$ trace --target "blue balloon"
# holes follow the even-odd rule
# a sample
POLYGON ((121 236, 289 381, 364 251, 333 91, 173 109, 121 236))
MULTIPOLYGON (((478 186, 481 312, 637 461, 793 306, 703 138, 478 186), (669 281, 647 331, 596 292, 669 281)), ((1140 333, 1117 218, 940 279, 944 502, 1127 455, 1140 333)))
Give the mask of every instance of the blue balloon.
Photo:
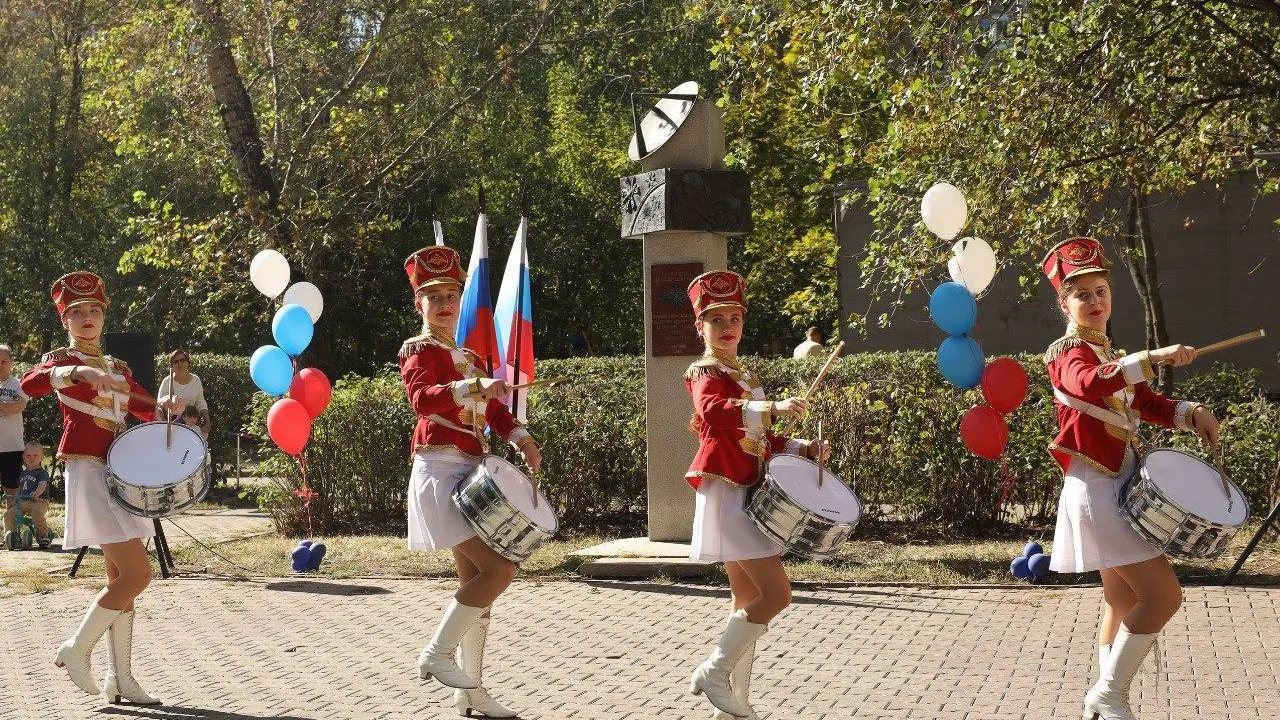
POLYGON ((985 361, 982 350, 977 342, 965 335, 953 335, 944 340, 938 349, 937 360, 938 367, 947 381, 961 389, 971 389, 980 383, 985 366, 985 361))
POLYGON ((314 334, 314 324, 309 313, 302 305, 294 304, 287 304, 275 313, 272 323, 272 333, 277 345, 293 358, 300 355, 310 343, 314 334))
POLYGON ((326 554, 327 550, 323 543, 313 543, 310 547, 311 559, 306 569, 309 570, 317 570, 326 554))
POLYGON ((1025 580, 1034 577, 1028 565, 1027 558, 1020 556, 1013 559, 1010 566, 1010 571, 1014 578, 1025 580))
POLYGON ((1027 559, 1027 566, 1030 572, 1036 577, 1042 577, 1046 575, 1050 572, 1050 564, 1051 560, 1050 556, 1042 553, 1038 553, 1027 559))
POLYGON ((309 539, 303 540, 299 542, 299 547, 310 547, 313 543, 313 541, 309 539))
POLYGON ((251 378, 260 390, 272 396, 280 396, 289 391, 294 371, 292 361, 285 351, 275 345, 264 345, 256 350, 251 357, 249 364, 251 378))
POLYGON ((1024 548, 1023 556, 1029 558, 1034 555, 1043 553, 1043 547, 1037 542, 1032 541, 1026 544, 1024 548))
POLYGON ((310 547, 301 545, 292 551, 291 556, 291 567, 296 572, 303 572, 307 570, 312 561, 312 553, 310 547))
POLYGON ((932 319, 939 327, 950 335, 960 335, 968 333, 974 326, 977 316, 977 305, 974 296, 964 285, 954 282, 946 282, 937 287, 930 297, 929 308, 932 319))

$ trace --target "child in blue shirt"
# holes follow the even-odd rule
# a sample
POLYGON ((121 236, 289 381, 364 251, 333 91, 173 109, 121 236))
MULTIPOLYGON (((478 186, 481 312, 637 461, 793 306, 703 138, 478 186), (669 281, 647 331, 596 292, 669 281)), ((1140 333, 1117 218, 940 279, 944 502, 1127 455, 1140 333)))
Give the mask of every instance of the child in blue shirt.
POLYGON ((44 454, 43 445, 35 442, 27 442, 23 452, 24 469, 19 477, 19 486, 17 496, 9 496, 4 517, 4 527, 6 531, 16 531, 17 502, 21 502, 22 513, 31 518, 35 526, 36 534, 41 549, 47 549, 50 544, 47 521, 49 486, 50 478, 43 466, 44 454))

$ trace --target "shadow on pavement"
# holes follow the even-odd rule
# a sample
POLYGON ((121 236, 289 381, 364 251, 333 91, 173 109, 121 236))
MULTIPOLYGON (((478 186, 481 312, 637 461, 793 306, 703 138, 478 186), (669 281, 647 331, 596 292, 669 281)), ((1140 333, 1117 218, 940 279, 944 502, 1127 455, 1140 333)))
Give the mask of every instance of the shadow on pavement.
MULTIPOLYGON (((696 586, 632 581, 585 580, 585 584, 594 587, 672 595, 707 597, 727 600, 729 596, 728 587, 718 586, 700 587, 696 586)), ((905 604, 866 602, 855 602, 837 599, 812 597, 802 593, 793 593, 792 605, 830 605, 848 607, 889 610, 942 615, 969 616, 973 613, 921 608, 905 604)), ((891 593, 872 591, 863 593, 861 589, 840 588, 840 592, 845 592, 884 596, 891 593)), ((824 592, 831 593, 833 588, 823 588, 824 592)))
POLYGON ((388 594, 394 592, 381 586, 340 584, 309 580, 289 580, 291 581, 273 582, 268 583, 263 587, 267 590, 349 596, 388 594))
POLYGON ((283 715, 254 715, 211 709, 177 706, 133 707, 110 706, 99 711, 103 714, 118 715, 135 718, 155 720, 191 720, 195 719, 212 720, 288 720, 318 720, 310 717, 283 715))

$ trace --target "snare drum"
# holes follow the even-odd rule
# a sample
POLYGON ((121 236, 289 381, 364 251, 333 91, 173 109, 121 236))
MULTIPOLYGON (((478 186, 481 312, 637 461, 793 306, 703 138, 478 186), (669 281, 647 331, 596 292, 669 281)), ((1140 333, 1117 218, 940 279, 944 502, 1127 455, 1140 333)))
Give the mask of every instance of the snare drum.
POLYGON ((517 564, 525 561, 558 530, 558 520, 554 511, 540 490, 536 490, 531 480, 513 464, 490 454, 453 490, 452 501, 480 538, 497 553, 517 564), (536 493, 538 500, 535 508, 534 499, 536 493))
POLYGON ((150 518, 159 518, 177 514, 204 497, 211 485, 207 467, 207 445, 198 430, 185 425, 153 422, 133 426, 118 436, 110 447, 106 460, 108 490, 113 499, 130 514, 150 518), (171 426, 171 443, 165 442, 171 426))
POLYGON ((1220 473, 1214 466, 1195 456, 1177 450, 1157 449, 1144 455, 1135 475, 1121 487, 1120 512, 1144 539, 1171 556, 1190 559, 1212 559, 1226 551, 1233 537, 1249 517, 1249 504, 1239 487, 1220 473))
POLYGON ((818 485, 818 465, 811 460, 793 454, 780 454, 772 457, 766 466, 764 479, 758 484, 748 502, 747 511, 762 532, 794 554, 814 559, 830 558, 851 535, 860 519, 862 506, 854 493, 837 474, 824 469, 822 486, 818 485))

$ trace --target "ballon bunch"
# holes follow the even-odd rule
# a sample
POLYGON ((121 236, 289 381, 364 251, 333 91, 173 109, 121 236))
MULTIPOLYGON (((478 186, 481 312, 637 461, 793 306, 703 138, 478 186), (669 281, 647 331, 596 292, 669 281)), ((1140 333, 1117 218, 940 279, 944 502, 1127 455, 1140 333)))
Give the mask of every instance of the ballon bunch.
MULTIPOLYGON (((1008 440, 1008 428, 1004 416, 1018 407, 1026 396, 1029 381, 1023 368, 1012 359, 999 359, 987 364, 981 346, 970 335, 977 318, 977 299, 993 281, 997 267, 996 257, 990 245, 980 238, 968 237, 954 243, 948 268, 952 281, 940 284, 931 294, 929 305, 931 318, 948 336, 938 348, 937 363, 944 379, 964 391, 980 386, 988 405, 977 405, 967 411, 961 421, 960 434, 965 446, 976 455, 988 459, 996 459, 1004 453, 1008 440)), ((927 227, 942 240, 951 241, 966 224, 968 217, 967 202, 959 189, 948 183, 936 183, 926 193, 921 204, 922 216, 927 227)))
POLYGON ((269 436, 283 452, 298 459, 302 475, 302 487, 294 493, 300 498, 307 512, 310 530, 310 502, 318 495, 309 487, 302 453, 309 439, 313 420, 318 418, 330 401, 332 388, 328 378, 319 369, 305 368, 295 372, 296 357, 306 349, 314 335, 314 324, 323 311, 323 297, 315 285, 308 282, 289 283, 291 271, 287 260, 280 252, 268 249, 259 252, 251 262, 250 279, 257 289, 272 300, 284 293, 282 305, 276 312, 271 323, 272 336, 277 344, 260 346, 251 356, 249 366, 251 378, 259 389, 277 399, 268 411, 266 423, 269 436))
POLYGON ((1033 583, 1047 575, 1050 571, 1051 556, 1044 553, 1043 547, 1039 543, 1032 541, 1025 546, 1023 554, 1013 559, 1010 565, 1010 572, 1015 579, 1029 580, 1033 583))
POLYGON ((298 546, 291 552, 291 567, 295 573, 317 571, 326 553, 326 546, 321 542, 316 542, 309 539, 300 542, 298 546))
POLYGON ((288 262, 281 253, 268 249, 258 253, 251 262, 250 277, 255 287, 269 298, 274 299, 284 292, 282 306, 276 311, 271 324, 272 335, 277 344, 260 346, 250 357, 250 375, 256 386, 268 395, 278 398, 267 413, 268 434, 281 450, 292 456, 299 456, 308 441, 312 423, 328 404, 331 394, 331 386, 326 376, 317 369, 307 368, 295 373, 295 358, 305 350, 314 337, 314 324, 323 311, 323 298, 318 288, 307 281, 289 285, 290 269, 288 262))

